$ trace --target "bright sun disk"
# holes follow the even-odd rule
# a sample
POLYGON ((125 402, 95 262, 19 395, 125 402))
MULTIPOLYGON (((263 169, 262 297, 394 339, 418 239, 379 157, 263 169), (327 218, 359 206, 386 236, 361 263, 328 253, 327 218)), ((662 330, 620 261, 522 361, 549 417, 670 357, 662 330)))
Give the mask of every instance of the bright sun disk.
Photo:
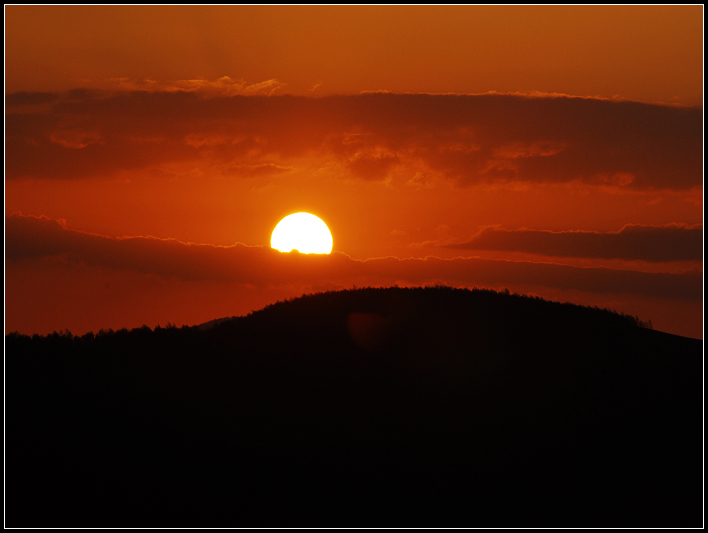
POLYGON ((301 253, 310 253, 327 254, 331 253, 333 246, 332 236, 326 224, 317 216, 304 212, 300 212, 284 217, 277 225, 273 231, 271 239, 271 247, 283 252, 289 252, 296 249, 301 253))

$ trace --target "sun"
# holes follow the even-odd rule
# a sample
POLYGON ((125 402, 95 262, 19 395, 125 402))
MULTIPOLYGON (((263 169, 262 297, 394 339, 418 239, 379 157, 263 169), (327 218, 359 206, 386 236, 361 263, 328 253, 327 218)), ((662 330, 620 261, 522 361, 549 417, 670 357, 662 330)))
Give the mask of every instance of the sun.
POLYGON ((277 225, 273 231, 271 238, 271 247, 282 252, 289 252, 295 249, 301 253, 308 253, 327 254, 331 253, 333 246, 332 236, 326 224, 317 216, 304 212, 300 212, 284 217, 277 225))

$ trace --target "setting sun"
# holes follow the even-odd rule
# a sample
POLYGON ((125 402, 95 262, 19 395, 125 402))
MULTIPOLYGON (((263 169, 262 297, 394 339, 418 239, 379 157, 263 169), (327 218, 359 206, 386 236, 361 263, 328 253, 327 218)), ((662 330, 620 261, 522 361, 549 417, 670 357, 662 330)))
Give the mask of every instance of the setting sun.
POLYGON ((271 247, 283 252, 289 252, 296 249, 301 253, 310 253, 327 254, 331 253, 333 245, 332 236, 326 224, 316 216, 308 213, 301 212, 287 216, 280 221, 273 231, 271 239, 271 247))
POLYGON ((93 5, 5 4, 4 232, 6 404, 6 527, 331 527, 696 527, 704 522, 703 465, 704 259, 704 5, 93 5))

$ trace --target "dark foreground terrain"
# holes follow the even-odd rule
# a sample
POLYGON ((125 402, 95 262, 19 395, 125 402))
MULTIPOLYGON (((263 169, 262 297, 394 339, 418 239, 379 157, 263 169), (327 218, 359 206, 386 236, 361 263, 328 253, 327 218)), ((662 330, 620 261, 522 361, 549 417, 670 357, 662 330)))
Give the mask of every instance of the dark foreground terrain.
POLYGON ((640 328, 636 319, 599 310, 488 291, 390 288, 323 293, 277 304, 246 317, 223 321, 210 328, 144 328, 76 337, 55 334, 45 337, 6 336, 6 526, 702 526, 702 368, 703 342, 640 328))

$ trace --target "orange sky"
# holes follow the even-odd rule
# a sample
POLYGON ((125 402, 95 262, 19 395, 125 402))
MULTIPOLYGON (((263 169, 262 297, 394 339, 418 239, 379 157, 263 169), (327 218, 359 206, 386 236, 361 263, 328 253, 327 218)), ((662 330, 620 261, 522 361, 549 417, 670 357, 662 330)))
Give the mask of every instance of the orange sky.
POLYGON ((702 338, 703 214, 702 6, 460 7, 272 7, 6 6, 6 82, 5 91, 6 332, 43 333, 69 328, 72 332, 168 323, 193 324, 228 315, 237 315, 304 292, 367 285, 442 283, 500 288, 619 310, 653 322, 655 329, 702 338), (328 258, 280 258, 268 249, 270 233, 282 216, 304 210, 320 216, 333 232, 335 253, 328 258))
POLYGON ((702 105, 702 55, 703 6, 403 6, 276 6, 189 7, 95 6, 6 6, 6 92, 67 90, 80 86, 105 87, 111 78, 166 80, 216 79, 227 76, 251 85, 277 79, 277 94, 352 94, 360 91, 433 92, 537 91, 702 105))

